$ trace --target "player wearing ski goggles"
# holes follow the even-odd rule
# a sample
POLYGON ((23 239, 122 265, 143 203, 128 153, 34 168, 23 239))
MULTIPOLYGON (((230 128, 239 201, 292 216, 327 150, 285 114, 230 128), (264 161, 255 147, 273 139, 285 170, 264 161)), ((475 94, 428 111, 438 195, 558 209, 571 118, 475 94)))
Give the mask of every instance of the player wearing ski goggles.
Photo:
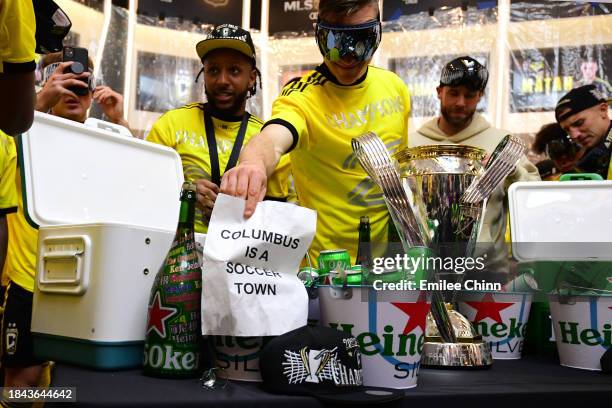
POLYGON ((381 37, 381 24, 379 19, 355 25, 345 25, 329 24, 319 20, 317 21, 315 34, 320 53, 327 59, 333 62, 337 61, 348 56, 352 56, 358 62, 369 60, 373 55, 380 43, 381 37))

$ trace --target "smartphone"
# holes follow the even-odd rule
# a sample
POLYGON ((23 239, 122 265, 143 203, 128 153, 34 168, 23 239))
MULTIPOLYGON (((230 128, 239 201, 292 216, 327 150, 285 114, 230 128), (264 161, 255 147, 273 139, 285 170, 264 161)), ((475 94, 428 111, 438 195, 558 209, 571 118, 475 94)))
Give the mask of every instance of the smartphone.
MULTIPOLYGON (((64 47, 63 52, 63 62, 73 61, 72 65, 66 69, 66 72, 76 74, 80 74, 87 71, 89 66, 88 57, 88 51, 86 48, 74 47, 64 47)), ((88 79, 81 79, 88 87, 74 87, 68 88, 77 95, 87 95, 89 90, 88 79)))

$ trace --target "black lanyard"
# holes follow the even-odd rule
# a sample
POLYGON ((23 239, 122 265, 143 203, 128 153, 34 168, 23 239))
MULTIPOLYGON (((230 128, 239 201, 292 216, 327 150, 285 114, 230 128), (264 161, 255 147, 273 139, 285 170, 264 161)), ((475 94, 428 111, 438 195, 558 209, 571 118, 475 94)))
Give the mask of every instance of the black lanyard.
MULTIPOLYGON (((214 128, 209 106, 205 106, 204 115, 205 129, 209 151, 211 171, 211 181, 220 187, 221 178, 218 154, 214 128)), ((237 163, 240 151, 242 147, 250 115, 249 113, 245 112, 242 119, 240 127, 238 132, 227 164, 224 173, 234 167, 237 163)))

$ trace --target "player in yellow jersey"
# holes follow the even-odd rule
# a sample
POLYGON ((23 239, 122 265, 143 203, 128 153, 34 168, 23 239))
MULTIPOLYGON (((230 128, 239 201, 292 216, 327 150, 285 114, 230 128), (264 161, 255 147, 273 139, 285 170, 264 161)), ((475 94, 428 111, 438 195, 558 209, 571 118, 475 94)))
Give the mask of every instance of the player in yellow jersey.
MULTIPOLYGON (((256 67, 255 49, 249 32, 239 27, 229 24, 222 24, 215 27, 205 39, 197 44, 196 50, 203 64, 204 84, 208 103, 194 103, 167 112, 157 120, 147 137, 148 141, 168 146, 176 150, 181 157, 185 179, 196 183, 197 189, 198 206, 195 216, 195 232, 205 233, 212 210, 217 196, 222 175, 236 164, 241 148, 252 136, 260 131, 263 122, 245 110, 247 97, 255 95, 259 72, 256 67)), ((285 199, 282 183, 277 182, 275 191, 271 192, 270 198, 285 199)), ((279 178, 286 178, 289 166, 285 166, 279 178)))
POLYGON ((360 166, 351 149, 351 140, 371 130, 380 136, 390 151, 394 152, 407 145, 408 123, 410 100, 407 88, 401 79, 392 72, 368 65, 382 38, 378 0, 320 0, 319 5, 319 17, 316 28, 316 39, 324 60, 315 70, 285 86, 280 97, 273 102, 272 117, 265 125, 261 133, 253 138, 242 151, 239 165, 224 177, 220 191, 247 199, 245 217, 251 216, 257 202, 265 196, 267 178, 283 153, 290 151, 291 167, 300 204, 317 211, 317 231, 309 253, 316 258, 322 249, 346 248, 354 261, 356 256, 358 237, 357 227, 361 216, 368 215, 371 223, 371 242, 382 243, 388 241, 389 215, 381 193, 360 166))

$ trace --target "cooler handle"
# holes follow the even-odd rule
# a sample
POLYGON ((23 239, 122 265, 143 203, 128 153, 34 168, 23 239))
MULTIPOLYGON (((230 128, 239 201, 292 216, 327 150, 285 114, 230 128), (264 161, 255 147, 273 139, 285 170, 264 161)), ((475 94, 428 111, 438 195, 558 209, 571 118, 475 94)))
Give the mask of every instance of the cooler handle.
POLYGON ((567 173, 560 176, 559 181, 578 181, 585 180, 598 181, 602 181, 603 179, 600 174, 594 173, 567 173))
POLYGON ((48 237, 42 239, 39 245, 39 249, 37 281, 37 287, 40 292, 62 294, 81 295, 86 292, 89 280, 89 256, 91 252, 91 245, 89 237, 84 235, 76 236, 48 237))

